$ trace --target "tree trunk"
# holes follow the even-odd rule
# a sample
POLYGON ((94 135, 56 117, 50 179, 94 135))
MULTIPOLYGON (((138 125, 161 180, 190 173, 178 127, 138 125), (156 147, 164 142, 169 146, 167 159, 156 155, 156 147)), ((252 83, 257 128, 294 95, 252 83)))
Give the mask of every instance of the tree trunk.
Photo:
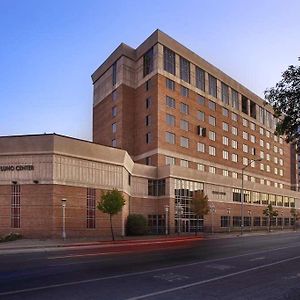
POLYGON ((269 222, 268 226, 269 224, 268 228, 268 232, 271 232, 271 218, 269 216, 269 222))
POLYGON ((112 222, 112 216, 110 213, 110 224, 111 230, 112 240, 115 241, 113 229, 112 222))

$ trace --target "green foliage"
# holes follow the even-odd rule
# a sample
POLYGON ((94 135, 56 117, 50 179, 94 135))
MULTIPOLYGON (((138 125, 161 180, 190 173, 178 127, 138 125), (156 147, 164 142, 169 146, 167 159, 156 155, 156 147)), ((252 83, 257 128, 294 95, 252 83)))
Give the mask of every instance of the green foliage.
POLYGON ((116 189, 111 190, 113 191, 108 191, 102 195, 101 199, 98 203, 97 208, 104 213, 109 214, 110 218, 110 223, 112 238, 113 242, 115 240, 112 223, 112 216, 120 212, 125 204, 125 201, 123 196, 121 192, 120 192, 116 189))
POLYGON ((10 233, 4 236, 5 237, 0 238, 0 243, 3 242, 5 242, 17 240, 22 238, 22 235, 18 233, 10 233))
POLYGON ((297 220, 298 220, 300 219, 300 215, 298 211, 294 208, 291 208, 290 212, 292 217, 294 218, 294 230, 296 230, 296 229, 297 223, 296 225, 297 220))
POLYGON ((145 235, 148 231, 147 219, 142 215, 140 214, 132 214, 128 216, 127 221, 127 234, 130 235, 145 235))
POLYGON ((275 113, 275 117, 281 117, 281 119, 277 125, 275 133, 278 135, 286 135, 286 142, 291 142, 297 144, 298 151, 300 151, 300 83, 300 66, 296 66, 290 65, 286 71, 282 73, 282 79, 276 85, 276 86, 266 90, 265 95, 266 100, 273 106, 275 113))
POLYGON ((195 191, 194 194, 194 196, 191 203, 191 207, 194 214, 198 217, 204 216, 205 215, 209 213, 208 196, 203 193, 205 192, 201 191, 195 191))
POLYGON ((272 204, 269 204, 266 209, 263 210, 263 216, 264 214, 267 218, 268 217, 268 229, 270 232, 271 226, 271 221, 274 217, 278 216, 278 214, 277 210, 274 210, 272 204))

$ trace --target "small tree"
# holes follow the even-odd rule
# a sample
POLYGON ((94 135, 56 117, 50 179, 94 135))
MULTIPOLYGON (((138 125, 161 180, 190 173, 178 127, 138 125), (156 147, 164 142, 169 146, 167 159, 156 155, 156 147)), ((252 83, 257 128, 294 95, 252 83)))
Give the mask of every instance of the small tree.
POLYGON ((204 194, 205 193, 201 190, 202 191, 195 191, 194 194, 191 204, 191 207, 193 212, 196 216, 197 217, 197 221, 195 235, 197 235, 198 231, 198 227, 199 219, 200 217, 205 215, 209 213, 208 196, 204 194))
POLYGON ((110 223, 112 238, 113 242, 115 240, 114 235, 112 221, 112 216, 120 212, 125 204, 125 201, 123 196, 121 192, 116 189, 111 190, 113 191, 108 191, 101 196, 101 200, 98 203, 97 208, 104 213, 105 213, 109 214, 110 218, 110 223))
POLYGON ((271 222, 274 217, 278 216, 278 214, 277 210, 274 210, 272 204, 269 204, 266 209, 263 210, 263 215, 265 215, 268 219, 268 230, 270 233, 271 229, 271 222))
POLYGON ((294 208, 291 208, 290 212, 292 217, 293 217, 294 221, 294 229, 296 232, 296 223, 298 219, 299 221, 300 216, 298 211, 294 208))

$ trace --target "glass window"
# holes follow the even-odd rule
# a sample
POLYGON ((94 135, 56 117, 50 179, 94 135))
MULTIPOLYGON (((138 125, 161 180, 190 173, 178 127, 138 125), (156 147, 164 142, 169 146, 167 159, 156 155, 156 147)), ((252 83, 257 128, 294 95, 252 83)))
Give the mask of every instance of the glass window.
POLYGON ((212 166, 209 166, 209 172, 215 174, 216 172, 216 168, 212 166))
POLYGON ((188 148, 189 146, 189 139, 185 137, 180 137, 180 146, 183 147, 188 148))
POLYGON ((238 119, 237 114, 233 113, 232 114, 231 112, 231 117, 232 121, 238 122, 237 121, 237 117, 238 119))
POLYGON ((212 131, 209 131, 209 139, 213 141, 217 140, 216 139, 216 133, 212 131))
POLYGON ((222 108, 222 115, 226 117, 228 117, 229 113, 228 109, 227 109, 223 107, 222 108))
POLYGON ((189 83, 190 83, 190 62, 184 58, 182 57, 180 57, 180 79, 181 79, 189 83))
POLYGON ((166 165, 175 165, 175 158, 173 157, 166 156, 166 165))
POLYGON ((113 123, 112 126, 112 132, 115 133, 116 133, 117 128, 117 124, 115 123, 113 123))
POLYGON ((238 155, 233 153, 232 154, 232 161, 234 162, 238 162, 238 155))
POLYGON ((170 143, 171 144, 175 144, 175 135, 174 133, 166 132, 165 137, 166 142, 170 143))
POLYGON ((212 116, 209 116, 209 124, 213 126, 216 126, 216 118, 212 116))
POLYGON ((224 150, 223 151, 223 159, 228 160, 229 159, 229 155, 228 151, 224 150))
POLYGON ((146 105, 146 109, 150 108, 152 104, 152 99, 153 98, 150 97, 146 98, 146 102, 145 100, 146 105))
POLYGON ((183 167, 184 167, 188 168, 189 166, 189 162, 186 160, 181 159, 180 162, 180 166, 183 167))
POLYGON ((242 94, 242 112, 246 114, 248 114, 248 99, 244 96, 242 94))
POLYGON ((204 70, 203 70, 196 66, 196 87, 202 90, 203 91, 205 91, 205 74, 204 70))
POLYGON ((209 94, 216 98, 217 96, 217 79, 211 75, 210 74, 208 75, 209 79, 209 94))
POLYGON ((229 146, 227 145, 229 145, 229 141, 228 137, 224 136, 222 138, 223 145, 229 146))
POLYGON ((181 96, 188 97, 189 95, 189 89, 184 86, 181 86, 181 96))
POLYGON ((237 149, 238 147, 238 142, 234 140, 232 140, 232 148, 237 149))
POLYGON ((175 82, 174 81, 169 79, 170 78, 166 78, 166 87, 170 90, 174 91, 175 89, 175 82))
POLYGON ((201 171, 205 171, 205 166, 203 164, 199 164, 198 162, 197 166, 197 170, 201 171))
POLYGON ((116 139, 113 139, 112 142, 112 147, 117 147, 117 144, 116 139))
POLYGON ((171 98, 173 97, 166 96, 166 105, 171 108, 175 108, 176 106, 175 99, 171 98))
POLYGON ((214 156, 216 155, 216 148, 212 146, 209 146, 209 155, 214 156))
POLYGON ((227 85, 222 82, 221 85, 222 98, 222 102, 228 105, 229 103, 229 89, 228 85, 227 85))
POLYGON ((115 117, 117 114, 117 107, 115 106, 113 107, 112 108, 112 117, 115 117))
POLYGON ((145 119, 145 124, 146 126, 150 126, 151 124, 151 115, 147 115, 145 119))
POLYGON ((229 127, 228 123, 224 122, 222 122, 222 126, 224 131, 228 132, 229 128, 229 127))
POLYGON ((117 81, 117 62, 115 62, 112 66, 112 85, 115 86, 117 81))
POLYGON ((90 188, 88 188, 87 191, 87 228, 95 228, 95 221, 96 203, 96 189, 90 188))
POLYGON ((198 111, 197 114, 197 118, 202 121, 206 120, 205 119, 205 113, 201 111, 198 111))
POLYGON ((181 102, 180 109, 181 113, 188 114, 189 114, 189 106, 186 104, 181 102))
POLYGON ((239 105, 238 92, 232 89, 231 90, 231 95, 232 107, 238 110, 239 110, 239 105))
POLYGON ((203 96, 199 95, 197 95, 197 103, 201 105, 204 105, 205 103, 205 98, 203 96))
POLYGON ((18 184, 13 184, 11 187, 11 227, 14 228, 20 228, 21 226, 20 220, 21 218, 21 186, 18 184))
POLYGON ((151 144, 152 140, 152 137, 151 132, 147 132, 149 133, 146 133, 146 144, 151 144))
POLYGON ((215 102, 211 101, 209 101, 208 104, 209 109, 210 109, 214 111, 216 110, 216 106, 215 102))
POLYGON ((232 134, 234 135, 238 135, 238 131, 236 127, 232 126, 231 130, 232 128, 232 134))
POLYGON ((180 128, 183 130, 188 131, 189 129, 189 122, 185 120, 180 120, 180 128))
POLYGON ((203 152, 204 154, 205 150, 205 144, 201 143, 198 142, 197 145, 197 151, 199 152, 203 152))
POLYGON ((144 77, 149 74, 153 71, 154 62, 153 51, 153 47, 150 49, 144 54, 143 59, 143 75, 144 77))
POLYGON ((164 70, 174 75, 175 75, 176 68, 175 65, 175 53, 171 50, 165 47, 164 48, 164 70))

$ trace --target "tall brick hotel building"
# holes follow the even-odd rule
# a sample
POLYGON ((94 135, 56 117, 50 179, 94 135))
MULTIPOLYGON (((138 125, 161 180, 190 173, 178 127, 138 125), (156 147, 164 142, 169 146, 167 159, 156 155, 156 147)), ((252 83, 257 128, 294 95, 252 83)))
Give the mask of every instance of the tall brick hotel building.
POLYGON ((115 226, 120 236, 125 234, 127 216, 134 213, 143 214, 147 219, 151 233, 191 232, 195 230, 197 219, 191 209, 191 200, 195 191, 203 190, 209 197, 210 213, 198 221, 203 229, 218 231, 240 230, 242 215, 245 230, 266 228, 267 220, 263 215, 263 210, 270 202, 278 211, 278 217, 272 221, 274 226, 283 229, 292 226, 294 221, 290 212, 292 207, 300 208, 300 195, 297 191, 298 176, 296 155, 292 146, 273 134, 276 123, 271 106, 245 87, 158 29, 136 49, 122 43, 92 75, 94 90, 93 113, 93 143, 55 134, 0 137, 0 234, 15 231, 29 237, 61 236, 62 227, 62 199, 66 197, 66 226, 67 236, 104 236, 109 234, 108 217, 95 209, 103 191, 117 188, 124 193, 126 201, 123 211, 114 218, 115 226), (243 215, 241 209, 242 188, 244 196, 243 215))

